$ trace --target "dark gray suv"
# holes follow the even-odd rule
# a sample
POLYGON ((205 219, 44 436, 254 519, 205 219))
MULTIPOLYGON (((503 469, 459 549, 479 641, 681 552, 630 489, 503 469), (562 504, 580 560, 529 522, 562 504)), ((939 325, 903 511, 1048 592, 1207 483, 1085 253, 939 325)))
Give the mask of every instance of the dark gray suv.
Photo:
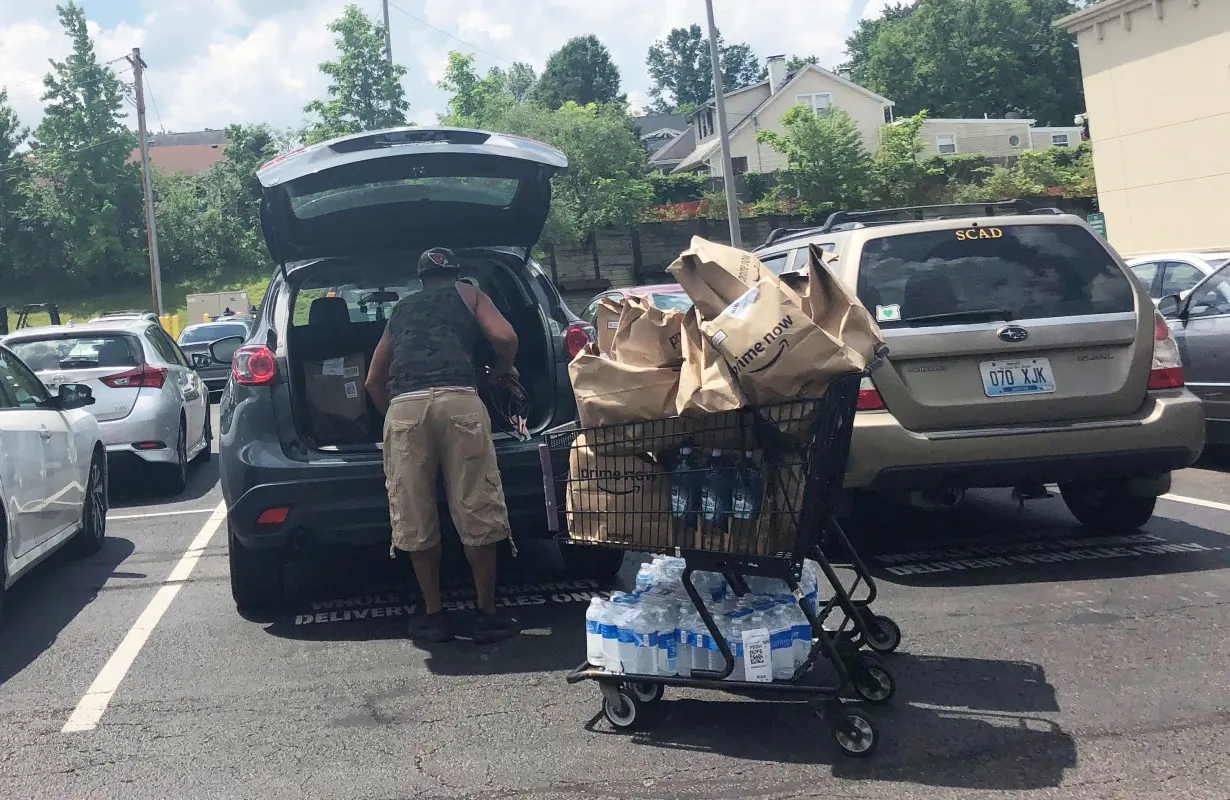
MULTIPOLYGON (((228 507, 230 573, 233 595, 241 610, 275 606, 282 598, 285 562, 311 547, 388 544, 390 527, 381 452, 382 418, 362 396, 362 378, 395 301, 421 288, 412 269, 421 251, 434 246, 453 248, 463 266, 463 278, 483 288, 519 333, 517 367, 531 399, 528 442, 497 432, 496 445, 514 536, 546 536, 544 498, 538 458, 538 434, 576 418, 567 367, 570 358, 590 340, 591 329, 568 310, 554 286, 528 252, 541 235, 551 203, 551 176, 568 166, 566 157, 554 148, 524 138, 466 129, 407 128, 350 135, 292 153, 265 165, 256 175, 262 192, 262 224, 269 250, 278 266, 250 335, 211 344, 212 357, 234 364, 221 401, 220 457, 222 486, 228 507)), ((623 558, 618 551, 564 547, 565 562, 577 574, 600 579, 615 574, 623 558)), ((441 496, 441 519, 449 519, 441 496)))

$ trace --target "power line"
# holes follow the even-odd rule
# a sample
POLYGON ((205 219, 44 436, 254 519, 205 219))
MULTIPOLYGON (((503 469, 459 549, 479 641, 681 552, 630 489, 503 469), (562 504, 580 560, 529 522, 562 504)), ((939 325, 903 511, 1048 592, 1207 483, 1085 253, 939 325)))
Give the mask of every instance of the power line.
POLYGON ((150 98, 152 104, 159 124, 160 130, 164 133, 166 132, 166 128, 162 121, 152 86, 147 73, 143 76, 145 83, 145 87, 149 90, 150 98))
MULTIPOLYGON (((21 99, 27 99, 40 96, 45 93, 46 87, 32 92, 28 92, 20 94, 10 94, 6 95, 9 101, 21 99)), ((117 77, 127 72, 131 71, 131 67, 126 67, 119 70, 112 70, 112 75, 117 77)), ((34 81, 27 81, 23 83, 31 83, 34 81)))
MULTIPOLYGON (((0 91, 7 91, 11 88, 35 83, 41 83, 45 77, 39 77, 0 86, 0 91)), ((93 65, 67 71, 69 75, 74 75, 78 73, 93 69, 93 65)), ((120 57, 98 64, 99 67, 107 66, 118 61, 123 60, 125 56, 120 57)))
POLYGON ((390 6, 423 25, 441 34, 446 37, 478 52, 510 65, 515 64, 512 61, 496 54, 478 47, 443 30, 431 24, 425 20, 407 11, 394 3, 390 2, 390 6))
MULTIPOLYGON (((120 140, 126 135, 134 135, 130 132, 127 134, 122 134, 87 145, 74 150, 62 151, 60 152, 65 155, 72 155, 84 152, 120 140)), ((0 174, 5 174, 21 168, 26 165, 20 164, 0 170, 0 174)), ((37 156, 39 149, 32 149, 32 155, 37 156)))

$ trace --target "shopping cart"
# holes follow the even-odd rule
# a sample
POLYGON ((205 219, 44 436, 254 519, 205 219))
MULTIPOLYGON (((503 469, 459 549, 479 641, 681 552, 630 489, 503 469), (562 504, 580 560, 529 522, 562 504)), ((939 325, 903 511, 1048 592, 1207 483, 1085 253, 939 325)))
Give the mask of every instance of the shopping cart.
POLYGON ((676 417, 594 428, 551 431, 540 448, 550 528, 574 546, 600 546, 683 557, 682 586, 722 657, 722 670, 692 669, 689 676, 615 672, 585 662, 566 677, 570 684, 594 679, 602 690, 604 715, 617 729, 635 728, 643 721, 645 707, 662 698, 666 685, 809 699, 817 714, 831 723, 838 747, 851 756, 869 756, 879 743, 873 719, 846 699, 886 703, 895 693, 895 679, 885 663, 860 645, 893 650, 901 639, 897 624, 870 611, 876 584, 835 518, 841 495, 860 383, 883 361, 881 357, 865 371, 836 378, 820 400, 800 400, 693 417, 676 417), (811 642, 807 657, 788 680, 767 681, 727 680, 736 669, 736 657, 691 577, 698 571, 721 574, 737 596, 748 593, 747 577, 760 576, 783 580, 811 626, 811 642), (714 487, 748 469, 748 452, 764 486, 754 513, 695 507, 694 489, 709 480, 714 487), (799 588, 806 557, 816 560, 832 594, 813 605, 799 588), (836 681, 819 683, 813 669, 825 661, 832 666, 836 681), (848 583, 840 577, 833 555, 855 576, 848 583), (714 452, 707 464, 696 457, 714 452))

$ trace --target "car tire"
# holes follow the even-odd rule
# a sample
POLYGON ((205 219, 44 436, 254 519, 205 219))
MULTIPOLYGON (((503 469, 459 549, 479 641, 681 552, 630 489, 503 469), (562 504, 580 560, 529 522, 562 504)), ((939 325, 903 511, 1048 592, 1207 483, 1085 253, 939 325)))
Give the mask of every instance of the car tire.
POLYGON ((164 493, 170 496, 175 496, 184 492, 187 486, 188 459, 187 454, 187 436, 186 423, 181 419, 177 435, 175 449, 176 461, 169 465, 164 466, 164 478, 163 483, 164 493))
POLYGON ((87 557, 100 551, 104 545, 106 536, 106 519, 108 508, 108 497, 107 474, 104 456, 96 452, 92 458, 86 489, 86 497, 83 506, 82 525, 75 538, 74 547, 76 554, 81 557, 87 557))
POLYGON ((570 576, 589 579, 602 583, 613 579, 618 573, 624 562, 624 551, 589 545, 579 545, 561 544, 560 548, 565 568, 570 576))
POLYGON ((1095 484, 1081 483, 1060 484, 1060 489, 1063 500, 1074 517, 1087 529, 1102 532, 1121 532, 1137 530, 1153 516, 1157 497, 1135 495, 1128 492, 1126 480, 1095 484))
POLYGON ((207 463, 212 457, 212 443, 213 439, 212 424, 212 414, 211 407, 207 405, 202 437, 205 443, 205 447, 195 456, 194 463, 207 463))
POLYGON ((272 610, 280 606, 284 598, 284 555, 281 549, 260 550, 248 548, 242 545, 228 523, 228 558, 232 595, 238 609, 242 612, 255 612, 272 610))

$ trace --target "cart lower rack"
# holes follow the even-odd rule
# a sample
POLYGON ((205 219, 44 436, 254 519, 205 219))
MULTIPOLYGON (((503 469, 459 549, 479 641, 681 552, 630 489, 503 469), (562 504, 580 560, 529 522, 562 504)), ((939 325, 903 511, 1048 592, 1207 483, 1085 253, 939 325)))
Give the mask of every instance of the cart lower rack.
MULTIPOLYGON (((875 723, 862 709, 843 701, 888 702, 895 692, 895 678, 880 657, 859 647, 888 652, 898 647, 901 633, 895 622, 870 610, 877 593, 874 581, 836 519, 861 380, 879 365, 879 360, 866 370, 835 379, 822 399, 753 406, 727 412, 551 432, 540 448, 550 527, 572 543, 666 554, 684 560, 680 583, 711 650, 719 652, 721 669, 691 668, 686 675, 639 673, 628 664, 583 664, 567 676, 568 683, 595 679, 602 690, 604 714, 616 728, 634 728, 643 721, 645 708, 661 698, 667 685, 742 693, 761 693, 812 700, 818 713, 832 724, 835 742, 850 756, 869 756, 879 743, 875 723), (699 572, 720 574, 737 597, 749 595, 749 578, 781 580, 805 619, 809 637, 806 656, 787 678, 765 680, 764 651, 753 644, 741 657, 742 642, 730 642, 699 592, 693 577, 699 572), (812 603, 799 586, 805 559, 815 559, 823 597, 812 603), (839 555, 854 578, 844 582, 829 555, 839 555), (813 680, 821 665, 828 664, 834 677, 823 683, 813 680), (737 671, 752 672, 759 680, 730 680, 737 671)), ((751 643, 768 632, 751 630, 751 643)))

